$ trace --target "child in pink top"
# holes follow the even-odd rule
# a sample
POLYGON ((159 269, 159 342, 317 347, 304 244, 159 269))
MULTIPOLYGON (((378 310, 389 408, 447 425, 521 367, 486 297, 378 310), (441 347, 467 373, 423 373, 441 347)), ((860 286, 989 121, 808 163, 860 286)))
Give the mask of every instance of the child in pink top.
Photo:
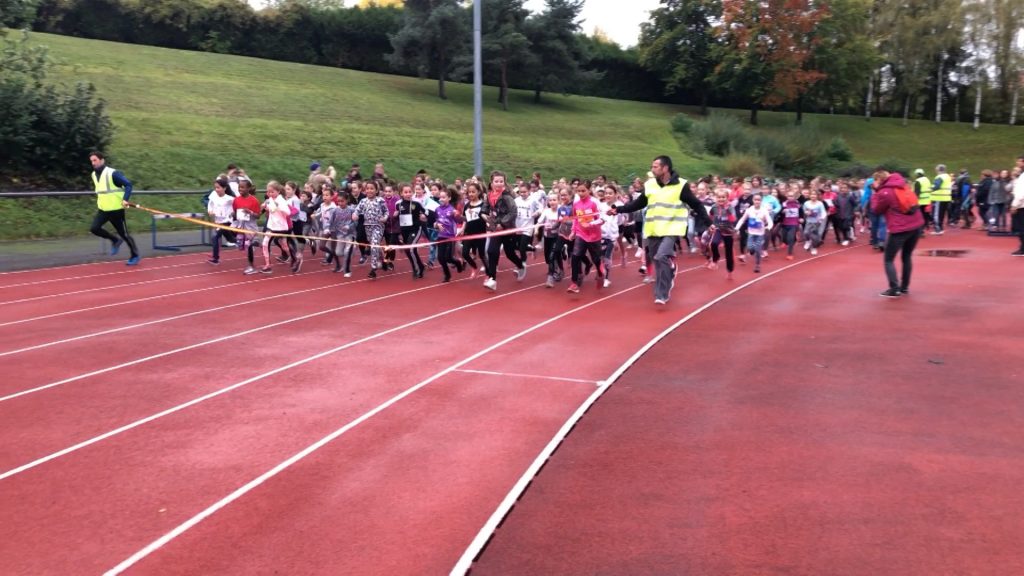
POLYGON ((579 285, 582 280, 582 261, 584 254, 588 254, 590 261, 597 265, 597 284, 599 288, 603 286, 603 273, 601 253, 601 230, 603 219, 597 204, 591 197, 591 181, 583 181, 578 184, 576 191, 579 199, 573 205, 573 221, 572 282, 567 291, 571 293, 579 293, 579 285))

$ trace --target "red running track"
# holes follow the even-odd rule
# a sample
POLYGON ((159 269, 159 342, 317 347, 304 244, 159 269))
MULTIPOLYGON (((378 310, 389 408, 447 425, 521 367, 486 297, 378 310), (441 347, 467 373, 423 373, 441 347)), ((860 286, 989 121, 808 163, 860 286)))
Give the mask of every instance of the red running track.
MULTIPOLYGON (((332 274, 248 279, 245 286, 205 291, 201 304, 187 294, 130 306, 122 312, 121 324, 154 323, 118 331, 117 315, 80 312, 88 326, 69 324, 68 337, 82 339, 3 357, 23 385, 4 385, 6 393, 67 379, 73 381, 1 402, 0 505, 14 521, 0 527, 0 556, 14 559, 12 573, 98 573, 120 564, 131 573, 436 573, 450 570, 516 483, 565 423, 611 373, 651 337, 725 291, 754 277, 744 269, 733 284, 706 270, 684 271, 670 307, 656 310, 632 267, 617 273, 613 288, 597 294, 591 281, 578 297, 540 287, 541 270, 535 266, 524 285, 501 277, 499 294, 484 292, 475 280, 443 286, 410 281, 408 273, 371 282, 342 281, 332 274), (212 310, 239 300, 238 291, 259 290, 258 298, 304 288, 321 288, 313 298, 274 299, 249 306, 259 311, 247 317, 234 309, 212 310), (248 329, 252 334, 143 360, 248 329), (198 306, 210 307, 210 313, 171 320, 198 306), (74 361, 40 365, 57 354, 74 361), (79 375, 128 363, 89 378, 79 375), (107 335, 84 337, 101 330, 116 330, 107 335)), ((20 323, 15 346, 0 325, 0 352, 55 342, 51 319, 20 323)), ((845 270, 847 261, 875 261, 863 248, 811 262, 764 281, 765 286, 803 277, 802 269, 845 270)), ((66 270, 4 276, 22 282, 55 279, 66 270)), ((185 266, 156 271, 156 278, 187 274, 185 266)), ((103 287, 129 282, 102 276, 103 287)), ((180 281, 160 282, 171 294, 180 281)), ((783 263, 770 258, 766 273, 783 263)), ((699 262, 684 257, 682 270, 699 262)))
POLYGON ((862 252, 838 255, 824 266, 809 265, 751 287, 692 320, 661 341, 599 401, 533 483, 474 566, 472 574, 1024 574, 1024 399, 1020 361, 1019 262, 1008 257, 1011 242, 961 232, 927 240, 922 249, 969 249, 963 258, 930 258, 918 253, 911 297, 893 302, 876 296, 884 287, 879 258, 862 252))

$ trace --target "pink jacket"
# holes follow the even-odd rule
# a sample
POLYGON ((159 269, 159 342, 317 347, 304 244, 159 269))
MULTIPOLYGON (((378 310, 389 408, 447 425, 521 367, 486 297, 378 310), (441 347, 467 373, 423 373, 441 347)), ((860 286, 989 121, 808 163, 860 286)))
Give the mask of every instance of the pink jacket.
POLYGON ((900 233, 918 229, 924 226, 924 219, 920 209, 915 210, 912 214, 904 214, 899 211, 898 204, 895 194, 895 190, 903 188, 906 184, 904 179, 899 173, 892 173, 871 196, 870 202, 872 213, 879 215, 884 215, 889 233, 900 233))

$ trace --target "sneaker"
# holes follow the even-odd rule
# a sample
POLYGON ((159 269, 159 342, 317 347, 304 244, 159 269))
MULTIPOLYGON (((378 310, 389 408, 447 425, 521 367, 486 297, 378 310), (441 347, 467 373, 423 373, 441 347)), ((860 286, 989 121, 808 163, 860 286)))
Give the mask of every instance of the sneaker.
POLYGON ((358 262, 361 265, 365 264, 367 260, 367 257, 361 255, 358 262))
POLYGON ((697 248, 695 246, 691 246, 689 250, 689 253, 693 254, 697 252, 697 248))
POLYGON ((845 240, 841 242, 841 245, 845 247, 848 246, 849 246, 850 242, 849 240, 845 240))
POLYGON ((811 245, 811 243, 810 241, 806 241, 803 246, 805 251, 810 249, 811 245))
POLYGON ((470 275, 470 279, 474 279, 476 278, 478 273, 476 269, 475 268, 471 270, 470 275))
POLYGON ((140 260, 140 256, 135 255, 129 258, 126 262, 126 266, 134 266, 138 264, 140 260))
POLYGON ((352 273, 350 272, 345 272, 343 276, 346 278, 350 278, 352 277, 352 273))
POLYGON ((755 266, 753 270, 754 273, 760 273, 761 270, 759 266, 755 266))
POLYGON ((942 235, 944 234, 944 230, 936 230, 931 233, 933 235, 942 235))
POLYGON ((900 288, 899 291, 901 296, 907 296, 909 295, 909 291, 908 289, 900 288))
POLYGON ((647 271, 647 270, 646 266, 642 265, 639 268, 639 273, 642 275, 646 275, 647 271))
POLYGON ((373 279, 377 278, 377 269, 375 268, 371 268, 371 270, 368 275, 368 278, 373 279))
POLYGON ((264 274, 270 274, 272 273, 272 269, 270 266, 266 266, 262 268, 261 267, 260 272, 264 274))
POLYGON ((554 278, 552 275, 548 275, 545 284, 546 288, 553 288, 555 283, 554 278))
POLYGON ((580 290, 576 283, 571 283, 567 290, 568 293, 574 293, 579 294, 580 290))
POLYGON ((497 283, 495 279, 491 278, 487 278, 483 284, 484 287, 492 291, 496 291, 497 283))
POLYGON ((816 248, 812 248, 810 251, 810 253, 812 256, 816 256, 818 254, 818 250, 816 248))
POLYGON ((634 257, 637 258, 639 258, 643 256, 644 255, 643 250, 642 248, 638 248, 635 253, 634 257))
POLYGON ((220 263, 220 261, 216 259, 211 258, 207 260, 208 263, 212 265, 219 265, 220 263))
POLYGON ((762 258, 768 258, 769 256, 768 252, 766 251, 762 251, 762 258))
POLYGON ((523 267, 517 270, 516 273, 516 277, 517 281, 522 282, 526 277, 527 273, 527 269, 524 265, 523 267))
POLYGON ((794 260, 794 256, 792 255, 787 255, 786 258, 786 260, 790 261, 794 260))
POLYGON ((645 276, 643 279, 643 284, 652 284, 656 282, 656 279, 652 276, 645 276))
POLYGON ((298 258, 295 262, 292 267, 292 273, 294 274, 298 274, 301 269, 303 263, 303 259, 302 258, 298 258))
POLYGON ((717 270, 718 268, 718 264, 714 262, 709 262, 706 267, 710 270, 717 270))
POLYGON ((120 249, 124 242, 123 240, 119 239, 113 241, 111 246, 110 255, 113 256, 117 255, 120 249))
POLYGON ((1013 256, 1024 256, 1024 249, 1022 249, 1011 253, 1010 255, 1013 256))
POLYGON ((658 298, 659 299, 655 299, 654 302, 657 305, 665 305, 667 304, 667 300, 658 298))
POLYGON ((479 269, 479 272, 482 273, 486 273, 486 268, 485 266, 481 266, 479 269))
POLYGON ((605 278, 603 281, 603 288, 608 288, 611 286, 611 282, 609 279, 605 278))
POLYGON ((878 294, 883 297, 890 298, 898 298, 901 294, 901 290, 897 289, 890 288, 878 294))
POLYGON ((282 254, 281 256, 276 257, 276 260, 281 263, 285 263, 289 262, 290 258, 289 257, 282 254))
POLYGON ((252 275, 257 273, 258 272, 254 267, 250 266, 243 271, 243 274, 248 275, 252 275))
POLYGON ((224 247, 233 248, 231 247, 235 247, 238 245, 234 242, 225 242, 224 245, 224 247))
POLYGON ((738 260, 742 263, 745 264, 746 262, 746 255, 742 254, 738 256, 738 260))

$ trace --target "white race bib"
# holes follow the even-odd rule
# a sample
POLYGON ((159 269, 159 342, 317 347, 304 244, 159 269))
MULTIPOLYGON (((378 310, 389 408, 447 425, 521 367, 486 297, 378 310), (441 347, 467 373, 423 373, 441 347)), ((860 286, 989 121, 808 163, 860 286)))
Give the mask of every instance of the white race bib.
POLYGON ((250 220, 250 216, 247 210, 243 209, 237 209, 236 212, 236 220, 243 222, 250 220))
POLYGON ((401 227, 409 227, 413 225, 413 218, 412 214, 399 214, 399 223, 401 227))

